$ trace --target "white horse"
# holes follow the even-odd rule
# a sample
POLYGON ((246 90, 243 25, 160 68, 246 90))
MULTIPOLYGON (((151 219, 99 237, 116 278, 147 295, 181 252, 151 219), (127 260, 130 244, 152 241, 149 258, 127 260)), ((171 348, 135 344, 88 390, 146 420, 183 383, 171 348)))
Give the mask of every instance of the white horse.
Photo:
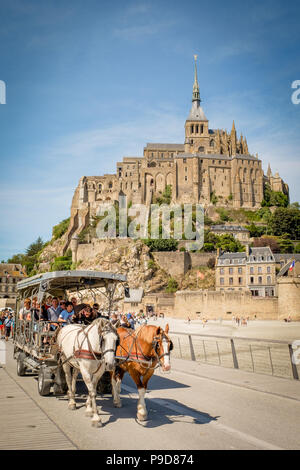
POLYGON ((96 388, 99 380, 105 371, 113 371, 115 364, 115 355, 117 344, 119 338, 115 328, 111 324, 108 320, 100 318, 94 321, 91 325, 87 326, 78 325, 74 324, 63 327, 59 332, 57 338, 57 343, 61 353, 62 366, 65 373, 68 390, 69 403, 68 404, 69 409, 74 410, 76 409, 75 397, 77 376, 80 372, 88 390, 88 397, 86 403, 86 416, 92 417, 92 426, 102 426, 101 419, 98 413, 96 402, 96 388), (73 374, 70 370, 73 366, 73 374))

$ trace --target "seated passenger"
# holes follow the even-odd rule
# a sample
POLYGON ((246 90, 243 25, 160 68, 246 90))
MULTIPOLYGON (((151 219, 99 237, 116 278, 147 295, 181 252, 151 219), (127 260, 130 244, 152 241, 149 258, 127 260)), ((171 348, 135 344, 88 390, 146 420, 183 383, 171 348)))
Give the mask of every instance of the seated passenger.
POLYGON ((30 310, 31 304, 31 300, 28 298, 27 297, 24 301, 24 306, 20 309, 19 314, 19 319, 22 320, 26 320, 27 315, 31 313, 30 310))
POLYGON ((54 322, 52 323, 51 324, 51 330, 55 329, 58 325, 57 324, 58 318, 61 312, 62 312, 62 308, 59 305, 59 303, 57 297, 53 297, 52 302, 52 306, 47 310, 48 314, 48 321, 54 322))
POLYGON ((62 323, 62 326, 64 326, 71 323, 75 314, 72 302, 65 302, 65 308, 60 314, 58 320, 59 323, 62 323))

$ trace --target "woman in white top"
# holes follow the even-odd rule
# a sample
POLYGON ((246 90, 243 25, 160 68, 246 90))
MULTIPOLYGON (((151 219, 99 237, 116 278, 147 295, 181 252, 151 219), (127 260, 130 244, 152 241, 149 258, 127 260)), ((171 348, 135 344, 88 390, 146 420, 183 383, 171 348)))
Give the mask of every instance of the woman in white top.
POLYGON ((19 314, 19 319, 22 320, 26 320, 27 316, 27 315, 31 313, 30 306, 31 308, 31 300, 28 298, 27 297, 24 301, 24 306, 20 309, 19 314))

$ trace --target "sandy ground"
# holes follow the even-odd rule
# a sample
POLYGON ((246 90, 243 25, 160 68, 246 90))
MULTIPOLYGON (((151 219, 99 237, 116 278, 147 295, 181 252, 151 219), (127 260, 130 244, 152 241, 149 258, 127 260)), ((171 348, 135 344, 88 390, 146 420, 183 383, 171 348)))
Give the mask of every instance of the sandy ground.
POLYGON ((201 321, 197 320, 193 320, 189 323, 185 320, 167 317, 164 319, 159 319, 156 321, 149 321, 148 324, 156 324, 164 326, 168 323, 171 331, 176 332, 213 335, 222 335, 227 336, 277 340, 288 341, 292 341, 300 339, 300 322, 296 322, 286 323, 282 321, 269 321, 255 320, 249 321, 247 326, 238 326, 230 320, 215 320, 208 320, 204 328, 201 321))

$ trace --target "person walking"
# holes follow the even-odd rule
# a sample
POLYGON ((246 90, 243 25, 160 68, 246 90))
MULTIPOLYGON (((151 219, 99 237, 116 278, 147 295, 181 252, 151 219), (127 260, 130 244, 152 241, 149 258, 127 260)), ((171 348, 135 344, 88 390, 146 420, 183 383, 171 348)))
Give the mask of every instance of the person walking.
POLYGON ((8 341, 9 337, 10 337, 11 331, 13 325, 13 321, 12 316, 10 313, 7 318, 6 318, 4 322, 5 330, 5 341, 8 341))

